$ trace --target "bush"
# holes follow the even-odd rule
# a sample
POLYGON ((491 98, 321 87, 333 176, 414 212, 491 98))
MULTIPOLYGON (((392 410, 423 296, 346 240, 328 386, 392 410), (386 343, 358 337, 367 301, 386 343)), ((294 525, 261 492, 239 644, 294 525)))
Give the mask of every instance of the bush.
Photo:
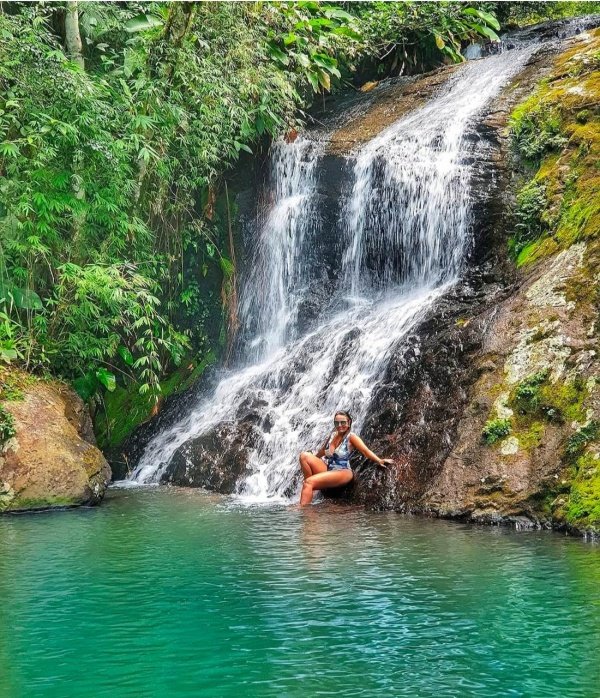
POLYGON ((512 427, 510 419, 504 418, 499 418, 490 420, 486 423, 482 432, 482 436, 485 442, 489 445, 493 444, 511 433, 512 427))
POLYGON ((513 110, 509 124, 512 149, 521 157, 532 164, 539 164, 543 155, 550 151, 558 150, 566 143, 567 139, 561 132, 561 120, 559 111, 555 108, 544 103, 542 97, 535 95, 513 110))
POLYGON ((16 433, 13 416, 0 404, 0 444, 4 443, 14 436, 16 433))
POLYGON ((576 431, 568 440, 565 452, 568 457, 574 457, 580 454, 588 444, 600 438, 600 422, 596 420, 591 420, 590 422, 576 431))

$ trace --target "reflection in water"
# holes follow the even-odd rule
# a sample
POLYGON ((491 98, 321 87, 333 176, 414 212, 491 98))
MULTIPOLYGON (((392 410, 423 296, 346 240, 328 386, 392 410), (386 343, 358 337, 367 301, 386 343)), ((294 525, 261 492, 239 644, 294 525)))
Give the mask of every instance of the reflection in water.
POLYGON ((15 517, 0 519, 0 627, 11 630, 0 634, 0 697, 86 695, 102 698, 118 696, 267 696, 465 696, 490 697, 505 696, 593 696, 597 692, 600 643, 600 548, 544 532, 520 533, 369 512, 326 502, 300 511, 278 506, 245 508, 240 503, 195 491, 159 489, 112 491, 103 508, 49 515, 15 517))

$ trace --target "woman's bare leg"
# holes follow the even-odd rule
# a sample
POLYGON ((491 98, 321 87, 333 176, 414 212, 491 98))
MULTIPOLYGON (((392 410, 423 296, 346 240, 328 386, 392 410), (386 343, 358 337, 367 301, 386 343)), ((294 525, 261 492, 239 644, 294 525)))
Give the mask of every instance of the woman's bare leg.
POLYGON ((312 502, 314 491, 324 489, 336 487, 349 483, 353 478, 353 472, 348 469, 337 470, 319 473, 306 478, 303 484, 300 501, 300 506, 306 506, 312 502))
POLYGON ((327 466, 320 458, 309 452, 302 452, 300 455, 300 465, 305 479, 313 475, 327 471, 327 466))

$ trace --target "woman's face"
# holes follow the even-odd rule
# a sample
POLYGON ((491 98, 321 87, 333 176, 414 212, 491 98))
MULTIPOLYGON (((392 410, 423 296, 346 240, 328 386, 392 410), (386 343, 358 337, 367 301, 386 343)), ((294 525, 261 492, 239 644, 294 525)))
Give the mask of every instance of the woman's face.
POLYGON ((334 417, 334 426, 338 433, 342 434, 348 431, 350 427, 348 417, 342 414, 336 414, 334 417))

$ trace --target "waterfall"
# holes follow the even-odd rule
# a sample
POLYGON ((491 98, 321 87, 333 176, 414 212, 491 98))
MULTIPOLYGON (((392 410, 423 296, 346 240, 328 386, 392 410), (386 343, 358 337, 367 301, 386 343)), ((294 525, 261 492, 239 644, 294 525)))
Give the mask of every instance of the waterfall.
POLYGON ((256 361, 271 354, 279 347, 295 338, 297 311, 305 291, 308 266, 307 246, 310 242, 310 232, 317 228, 318 212, 313 194, 315 186, 317 165, 324 143, 299 137, 291 143, 277 142, 271 147, 270 190, 272 203, 255 236, 249 276, 244 288, 240 310, 240 317, 243 328, 253 336, 246 353, 246 360, 256 361))
POLYGON ((223 376, 212 395, 201 400, 175 424, 154 436, 131 477, 138 482, 160 482, 168 472, 170 460, 178 449, 185 455, 187 443, 221 424, 235 425, 237 406, 250 400, 261 407, 257 441, 248 450, 248 472, 237 482, 237 494, 251 502, 285 498, 299 486, 298 452, 319 445, 330 431, 332 415, 338 408, 351 411, 358 431, 390 358, 418 321, 460 276, 470 241, 471 171, 479 145, 466 137, 475 119, 512 76, 519 72, 532 50, 509 51, 458 67, 438 95, 394 124, 349 157, 353 180, 339 210, 344 251, 337 285, 316 324, 307 329, 297 326, 298 307, 309 291, 307 262, 310 250, 321 233, 317 197, 318 168, 324 149, 323 143, 300 138, 293 143, 276 143, 272 152, 269 208, 261 224, 250 272, 243 289, 242 318, 248 336, 243 365, 223 376))

